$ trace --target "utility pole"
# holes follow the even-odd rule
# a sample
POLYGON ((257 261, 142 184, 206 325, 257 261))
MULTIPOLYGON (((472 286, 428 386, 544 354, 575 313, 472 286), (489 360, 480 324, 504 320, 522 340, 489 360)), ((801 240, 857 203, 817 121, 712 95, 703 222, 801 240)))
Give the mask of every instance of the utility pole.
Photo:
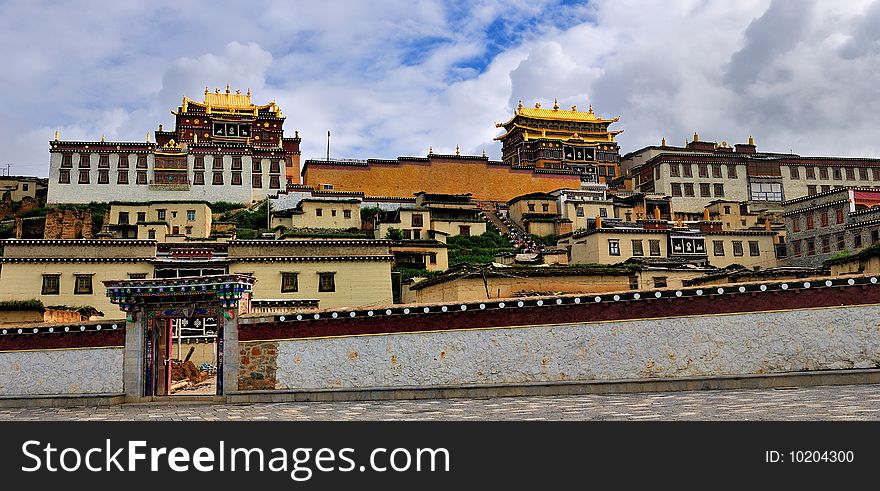
POLYGON ((327 146, 326 159, 329 163, 330 157, 330 138, 331 134, 329 129, 327 133, 327 146))

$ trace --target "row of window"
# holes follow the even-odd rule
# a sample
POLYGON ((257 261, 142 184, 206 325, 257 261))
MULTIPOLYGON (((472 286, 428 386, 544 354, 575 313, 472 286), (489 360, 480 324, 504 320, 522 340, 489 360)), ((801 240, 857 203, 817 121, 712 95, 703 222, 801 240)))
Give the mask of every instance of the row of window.
MULTIPOLYGON (((119 212, 117 224, 126 225, 130 224, 130 212, 119 212)), ((167 214, 167 209, 156 209, 157 220, 166 220, 167 214)), ((136 217, 137 219, 135 223, 146 222, 147 220, 146 212, 136 212, 136 217)), ((196 210, 186 210, 186 217, 187 221, 196 221, 196 210)), ((171 218, 177 218, 177 211, 171 210, 171 218)))
MULTIPOLYGON (((98 169, 97 184, 109 184, 110 179, 109 174, 109 170, 104 170, 98 169)), ((69 169, 59 169, 59 183, 64 184, 70 184, 71 178, 69 169)), ((86 169, 79 170, 78 184, 90 184, 90 171, 86 169)), ((121 170, 117 172, 117 184, 129 184, 129 171, 121 170)), ((205 185, 205 172, 193 172, 193 185, 205 185)), ((280 175, 269 175, 269 189, 280 189, 280 175)), ((141 185, 147 185, 147 171, 136 171, 136 184, 141 185)), ((224 172, 213 172, 212 181, 212 185, 224 185, 224 172)), ((252 188, 263 188, 263 183, 262 176, 255 173, 252 177, 252 188)), ((232 172, 231 179, 231 185, 242 185, 242 172, 232 172)))
MULTIPOLYGON (((281 293, 299 292, 298 282, 299 272, 282 272, 281 287, 281 293)), ((335 292, 335 272, 318 272, 319 277, 318 292, 335 292)))
MULTIPOLYGON (((873 168, 861 167, 857 168, 853 167, 831 167, 830 175, 832 180, 856 180, 856 176, 863 181, 869 180, 869 174, 875 181, 880 180, 880 168, 873 168)), ((805 178, 813 180, 817 178, 816 167, 809 166, 805 168, 805 178)), ((818 178, 824 180, 829 179, 829 167, 818 167, 818 178)), ((789 166, 790 179, 800 179, 800 168, 796 166, 789 166)))
MULTIPOLYGON (((352 211, 350 210, 343 210, 343 217, 346 219, 350 219, 352 216, 352 211)), ((321 217, 323 216, 323 209, 321 208, 316 208, 315 210, 316 216, 321 217)), ((337 216, 337 210, 333 209, 330 209, 332 218, 337 216)))
MULTIPOLYGON (((614 256, 621 256, 620 239, 608 239, 609 255, 614 256)), ((632 239, 632 256, 644 256, 643 239, 632 239)), ((726 256, 725 242, 721 240, 715 240, 713 243, 713 252, 714 256, 726 256)), ((661 256, 660 240, 649 240, 650 252, 650 256, 661 256)), ((733 256, 744 256, 744 241, 732 241, 733 256)), ((750 256, 760 256, 760 247, 758 241, 748 241, 749 253, 750 256)))
MULTIPOLYGON (((110 168, 110 162, 109 155, 101 154, 98 160, 97 168, 110 168)), ((168 168, 178 162, 173 159, 156 159, 156 167, 168 168)), ((127 154, 120 154, 117 167, 121 169, 125 169, 129 168, 130 162, 127 154)), ((61 168, 73 168, 73 163, 72 154, 63 154, 62 159, 61 168)), ((269 173, 280 173, 281 160, 273 159, 269 162, 269 173)), ((78 168, 90 168, 91 164, 91 158, 87 155, 82 155, 79 161, 78 168)), ((136 168, 146 169, 148 167, 146 155, 137 155, 136 168)), ((204 156, 198 155, 194 157, 194 169, 205 169, 204 156)), ((261 159, 252 159, 252 171, 255 173, 261 173, 263 168, 261 159)), ((232 161, 231 166, 232 170, 242 170, 242 157, 232 157, 232 161)), ((213 158, 212 169, 223 169, 223 158, 213 158)), ((185 160, 181 162, 185 169, 186 167, 185 160)))
MULTIPOLYGON (((802 240, 796 240, 792 241, 792 253, 794 257, 811 256, 820 253, 830 253, 833 249, 833 245, 837 245, 835 250, 840 251, 846 250, 844 233, 840 233, 833 236, 828 234, 818 237, 818 242, 819 248, 817 251, 817 240, 813 238, 802 240)), ((859 234, 857 242, 861 243, 861 237, 859 234)), ((876 230, 872 233, 877 234, 876 230)), ((873 238, 876 242, 876 237, 873 238)))
MULTIPOLYGON (((644 256, 643 239, 631 239, 632 252, 631 256, 644 256)), ((609 255, 614 256, 621 256, 620 243, 620 239, 608 239, 609 255)), ((661 252, 660 239, 649 239, 649 252, 650 256, 660 256, 661 252)))
MULTIPOLYGON (((802 214, 796 214, 789 217, 791 221, 793 232, 800 232, 802 220, 806 230, 811 230, 815 228, 816 219, 813 217, 818 217, 819 227, 826 227, 830 225, 831 221, 830 214, 833 212, 830 210, 820 210, 822 211, 809 212, 802 214)), ((838 207, 833 210, 836 224, 844 224, 845 216, 844 208, 838 207)))
MULTIPOLYGON (((534 203, 528 203, 527 206, 529 212, 535 212, 536 206, 534 203)), ((549 205, 548 203, 544 203, 540 206, 542 206, 542 212, 546 213, 549 212, 549 205)))
MULTIPOLYGON (((710 169, 712 178, 723 178, 722 169, 723 166, 719 164, 697 164, 697 176, 701 178, 706 178, 710 177, 710 169)), ((692 165, 687 163, 682 164, 676 163, 669 163, 670 177, 681 177, 690 178, 694 177, 692 165)), ((736 165, 726 165, 727 169, 727 179, 737 179, 737 173, 736 165)), ((659 179, 659 166, 657 169, 657 179, 659 179)))
MULTIPOLYGON (((713 240, 713 256, 726 256, 725 246, 725 242, 721 240, 713 240)), ((744 245, 743 241, 732 241, 733 256, 744 256, 744 245)), ((748 241, 749 253, 750 256, 760 256, 760 247, 758 241, 748 241)))
MULTIPOLYGON (((93 273, 78 273, 74 275, 74 285, 73 294, 82 295, 89 295, 93 293, 93 273)), ((42 295, 60 295, 61 274, 42 274, 42 287, 41 291, 42 295)))
MULTIPOLYGON (((711 197, 713 191, 715 197, 724 197, 724 184, 718 183, 711 184, 709 183, 699 183, 699 191, 701 197, 711 197)), ((695 196, 695 188, 693 183, 671 183, 672 197, 679 197, 684 196, 691 197, 695 196)))
MULTIPOLYGON (((583 217, 585 216, 585 212, 584 208, 580 207, 576 207, 576 216, 579 217, 583 217)), ((599 209, 599 215, 602 219, 607 217, 607 208, 601 207, 599 209)))

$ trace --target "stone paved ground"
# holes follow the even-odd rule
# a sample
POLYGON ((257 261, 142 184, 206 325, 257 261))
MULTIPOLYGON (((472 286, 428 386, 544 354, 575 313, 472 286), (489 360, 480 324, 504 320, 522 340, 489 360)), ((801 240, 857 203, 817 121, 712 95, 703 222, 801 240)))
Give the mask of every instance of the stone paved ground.
POLYGON ((604 395, 514 397, 487 399, 306 403, 276 403, 233 405, 201 403, 160 404, 149 405, 135 404, 105 407, 55 408, 0 408, 0 420, 210 420, 515 420, 880 420, 880 385, 860 385, 773 389, 734 390, 604 395))

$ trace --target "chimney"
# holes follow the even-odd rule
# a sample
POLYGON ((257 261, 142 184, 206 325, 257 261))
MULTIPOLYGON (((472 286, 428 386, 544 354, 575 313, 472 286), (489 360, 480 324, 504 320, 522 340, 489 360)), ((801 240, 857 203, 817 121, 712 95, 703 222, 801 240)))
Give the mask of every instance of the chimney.
POLYGON ((753 138, 750 134, 747 144, 735 144, 735 153, 752 154, 756 154, 756 146, 753 138))

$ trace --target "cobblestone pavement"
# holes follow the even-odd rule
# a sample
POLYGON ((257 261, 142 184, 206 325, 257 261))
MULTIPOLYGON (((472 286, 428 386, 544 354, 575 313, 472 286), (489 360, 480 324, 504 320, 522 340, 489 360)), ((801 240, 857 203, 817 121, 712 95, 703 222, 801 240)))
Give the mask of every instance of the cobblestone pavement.
POLYGON ((307 403, 273 403, 230 405, 208 403, 152 404, 131 404, 103 407, 53 408, 0 408, 0 420, 175 420, 179 421, 202 420, 454 420, 880 420, 880 385, 858 385, 773 389, 733 390, 602 395, 510 397, 509 398, 307 403))

